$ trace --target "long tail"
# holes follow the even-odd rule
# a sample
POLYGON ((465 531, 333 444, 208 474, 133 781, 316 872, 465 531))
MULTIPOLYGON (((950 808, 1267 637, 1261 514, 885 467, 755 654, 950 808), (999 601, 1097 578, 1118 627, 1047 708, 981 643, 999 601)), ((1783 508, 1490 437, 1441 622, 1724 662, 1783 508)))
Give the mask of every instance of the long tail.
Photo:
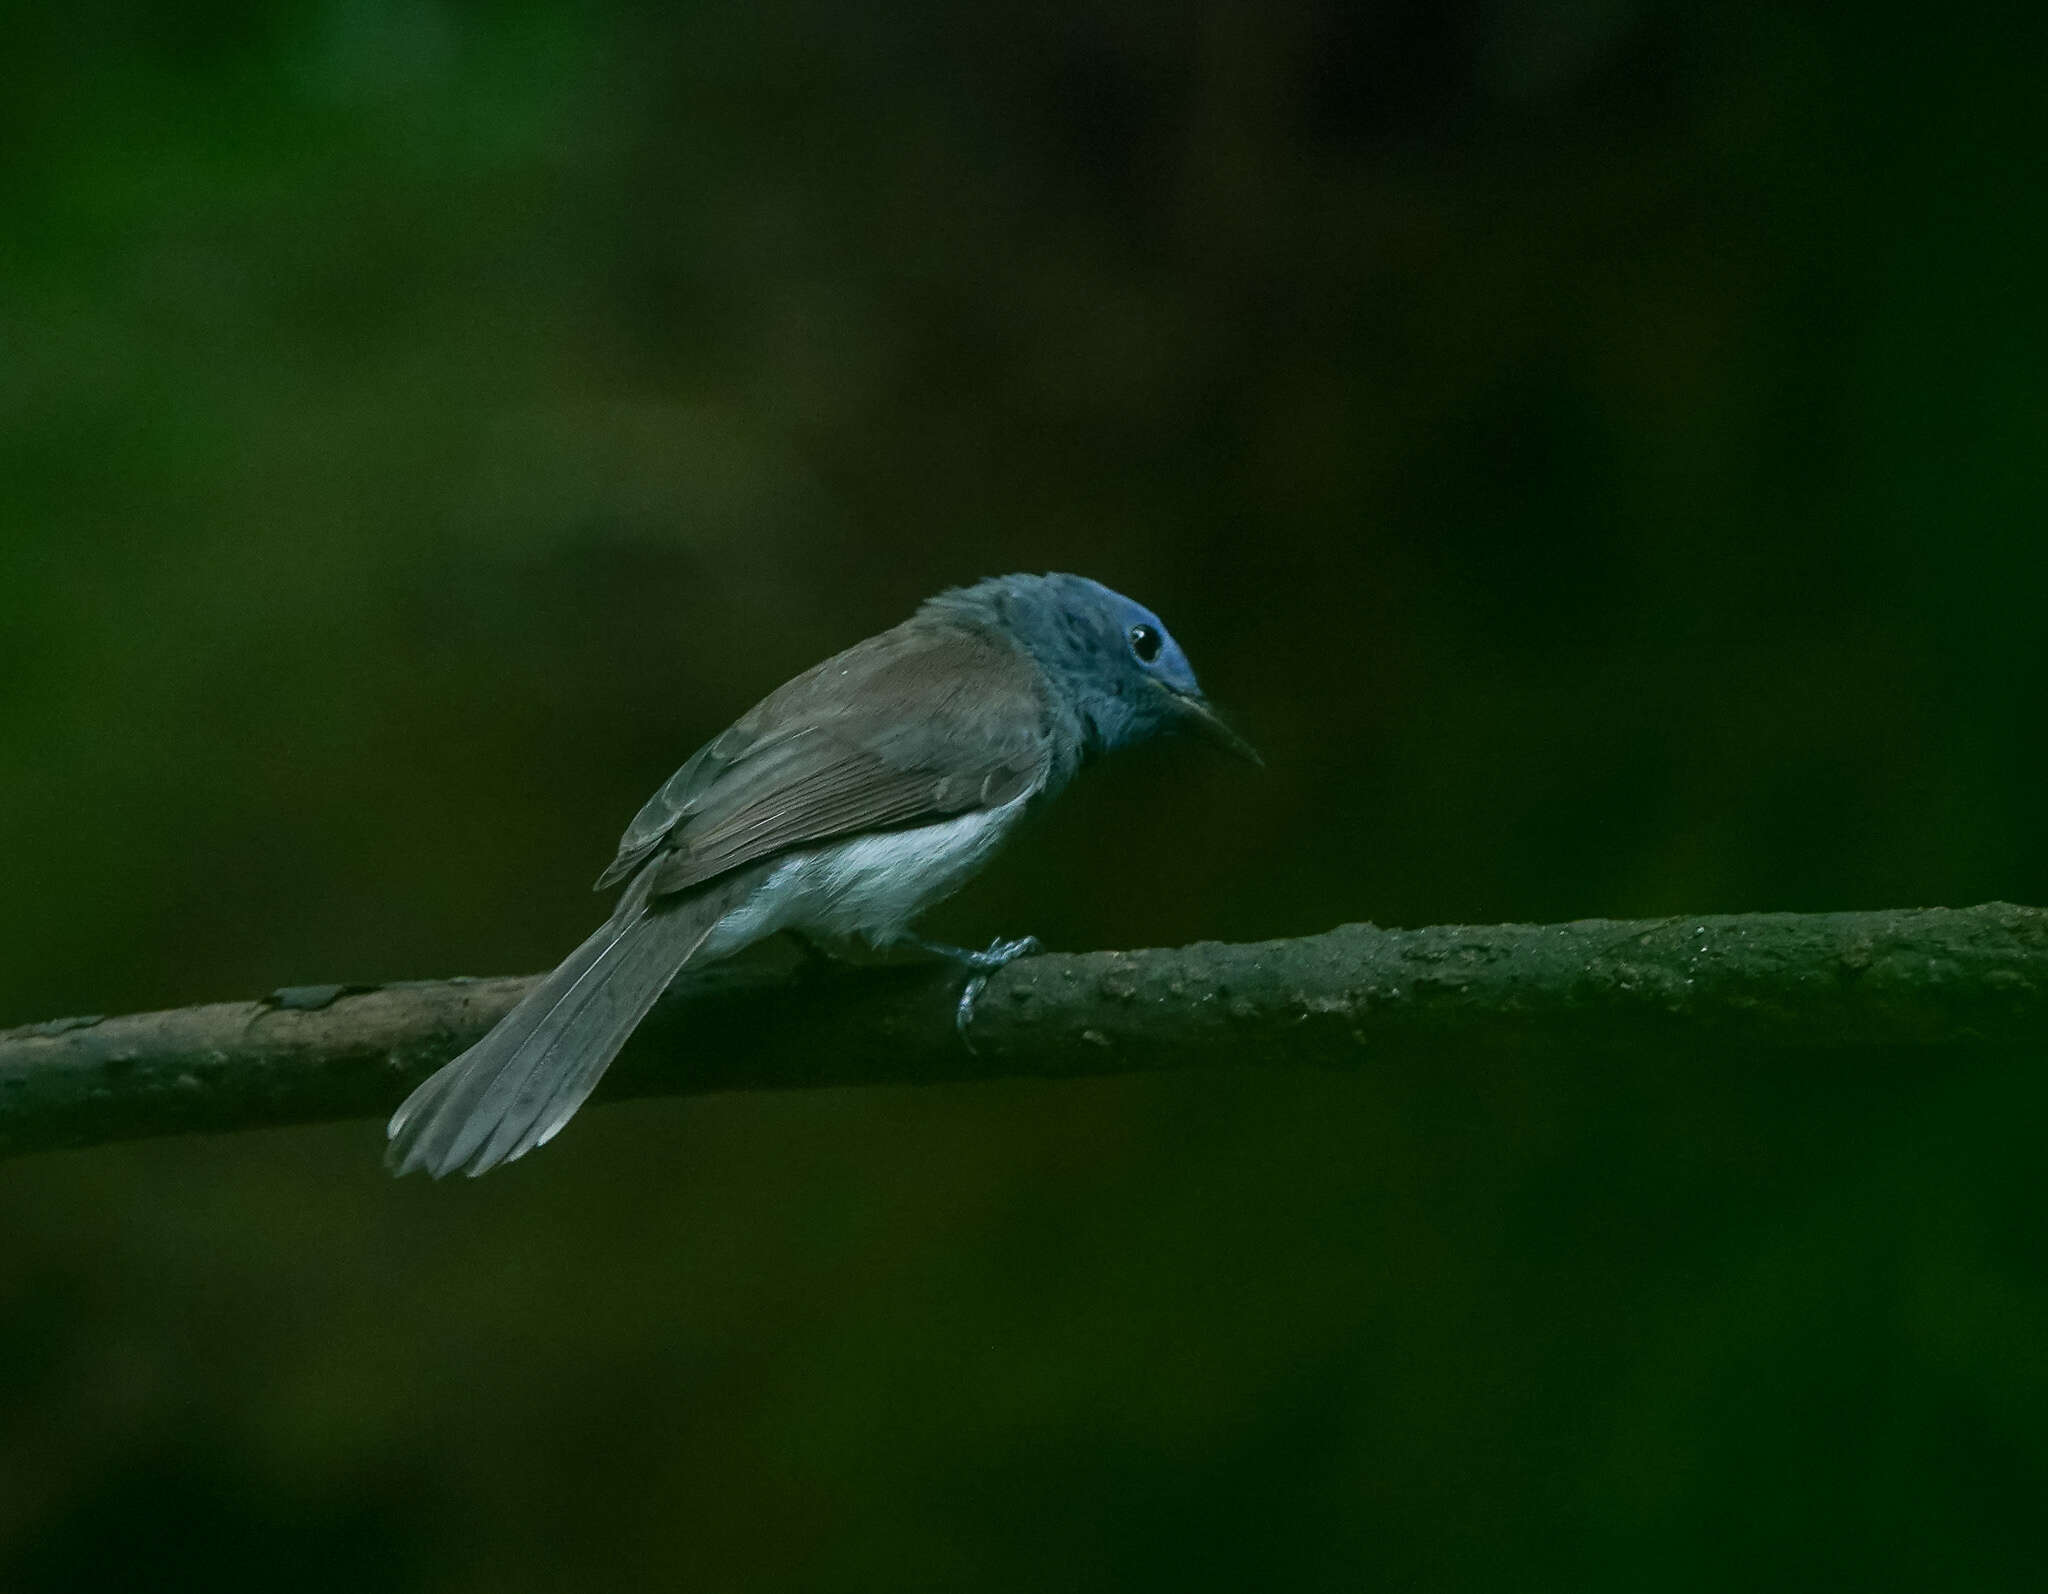
POLYGON ((386 1165, 396 1176, 423 1169, 436 1179, 463 1167, 473 1178, 552 1139, 584 1102, 632 1032, 676 974, 697 954, 716 925, 750 891, 753 880, 728 877, 682 897, 645 906, 645 890, 629 889, 617 912, 540 983, 488 1034, 420 1085, 396 1111, 387 1128, 386 1165))

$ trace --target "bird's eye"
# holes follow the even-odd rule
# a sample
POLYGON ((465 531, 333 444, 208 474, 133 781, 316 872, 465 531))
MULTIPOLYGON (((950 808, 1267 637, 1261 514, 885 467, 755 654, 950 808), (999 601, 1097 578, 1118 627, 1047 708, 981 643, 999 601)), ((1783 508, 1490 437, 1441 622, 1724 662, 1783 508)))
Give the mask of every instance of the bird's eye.
POLYGON ((1132 652, 1141 663, 1149 664, 1155 661, 1159 655, 1162 645, 1162 636, 1157 628, 1148 624, 1137 624, 1129 630, 1129 639, 1132 652))

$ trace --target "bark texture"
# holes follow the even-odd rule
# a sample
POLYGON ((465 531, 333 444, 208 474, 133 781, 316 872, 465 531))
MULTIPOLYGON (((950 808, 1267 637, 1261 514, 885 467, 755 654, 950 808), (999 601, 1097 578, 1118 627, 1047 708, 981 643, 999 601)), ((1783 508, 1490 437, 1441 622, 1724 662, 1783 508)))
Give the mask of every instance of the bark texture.
MULTIPOLYGON (((844 969, 770 959, 680 979, 628 1047, 599 1096, 958 1081, 1017 1075, 1074 1076, 1189 1066, 1371 1065, 1477 1051, 2023 1046, 2048 1042, 2048 910, 1992 904, 1966 909, 1756 915, 1393 930, 1355 924, 1295 940, 1029 957, 996 974, 978 1005, 969 1051, 952 1027, 960 975, 946 967, 844 969)), ((128 1016, 61 1019, 0 1032, 0 1155, 144 1136, 387 1115, 418 1081, 488 1030, 532 981, 511 977, 286 988, 263 999, 128 1016)))

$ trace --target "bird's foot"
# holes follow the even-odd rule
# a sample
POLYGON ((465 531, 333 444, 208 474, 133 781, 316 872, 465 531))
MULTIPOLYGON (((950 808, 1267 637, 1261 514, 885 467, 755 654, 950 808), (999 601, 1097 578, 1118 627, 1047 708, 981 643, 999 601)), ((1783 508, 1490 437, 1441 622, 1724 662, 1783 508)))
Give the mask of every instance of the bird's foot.
POLYGON ((912 942, 923 950, 962 965, 973 971, 964 986, 956 1007, 955 1020, 957 1032, 970 1053, 976 1052, 969 1033, 975 1003, 987 985, 990 975, 1016 959, 1043 950, 1038 937, 1027 935, 1011 939, 996 938, 985 950, 977 951, 913 937, 912 942))

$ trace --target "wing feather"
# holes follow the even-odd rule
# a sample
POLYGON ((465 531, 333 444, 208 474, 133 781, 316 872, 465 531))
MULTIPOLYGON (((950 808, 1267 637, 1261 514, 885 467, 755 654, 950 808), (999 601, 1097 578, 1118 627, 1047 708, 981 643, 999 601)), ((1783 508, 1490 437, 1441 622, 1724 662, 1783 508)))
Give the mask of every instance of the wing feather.
POLYGON ((977 632, 913 620, 826 661, 780 688, 691 757, 635 817, 599 887, 623 878, 662 853, 650 881, 657 896, 685 890, 764 857, 834 837, 897 827, 1008 803, 1044 782, 1052 760, 1046 710, 1037 668, 1020 649, 977 632))

